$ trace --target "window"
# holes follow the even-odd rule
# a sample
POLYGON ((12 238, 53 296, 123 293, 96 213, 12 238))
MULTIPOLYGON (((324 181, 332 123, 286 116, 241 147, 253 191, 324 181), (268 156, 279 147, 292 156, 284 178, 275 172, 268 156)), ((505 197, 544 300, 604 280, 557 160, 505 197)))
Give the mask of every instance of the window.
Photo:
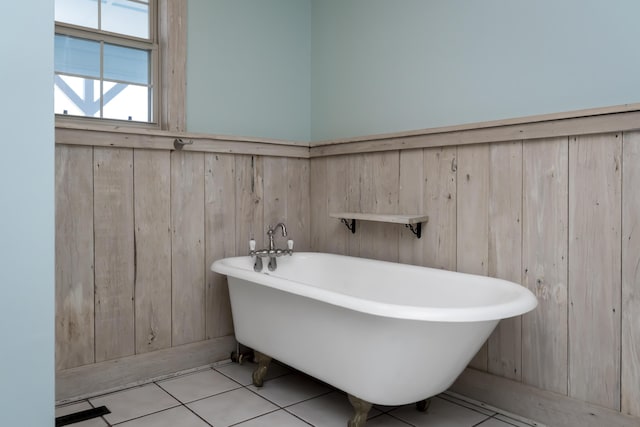
POLYGON ((157 122, 157 95, 155 91, 158 72, 158 52, 155 20, 156 12, 156 0, 55 0, 55 57, 54 62, 55 76, 54 87, 55 113, 59 115, 145 122, 157 122))

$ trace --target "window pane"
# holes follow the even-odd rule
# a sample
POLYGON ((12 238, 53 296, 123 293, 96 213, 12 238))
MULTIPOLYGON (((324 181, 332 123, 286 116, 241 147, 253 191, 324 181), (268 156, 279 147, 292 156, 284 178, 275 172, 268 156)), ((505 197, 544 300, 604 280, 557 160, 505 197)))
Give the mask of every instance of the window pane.
POLYGON ((54 87, 54 109, 56 114, 64 114, 89 117, 100 117, 100 102, 99 98, 100 92, 100 84, 99 80, 86 79, 77 77, 65 76, 56 75, 54 87))
POLYGON ((151 121, 149 105, 149 88, 145 86, 131 85, 120 83, 104 82, 104 111, 103 116, 104 118, 136 121, 145 122, 151 121))
POLYGON ((100 77, 100 43, 98 42, 60 35, 55 35, 55 71, 68 74, 78 74, 90 77, 100 77))
POLYGON ((137 2, 122 0, 103 1, 101 11, 101 29, 106 31, 119 33, 142 38, 150 39, 149 28, 149 5, 137 2))
POLYGON ((98 28, 98 1, 94 0, 55 0, 55 20, 61 22, 92 28, 98 28))
POLYGON ((118 80, 135 83, 144 84, 149 84, 149 51, 124 47, 108 44, 104 44, 104 79, 118 80))

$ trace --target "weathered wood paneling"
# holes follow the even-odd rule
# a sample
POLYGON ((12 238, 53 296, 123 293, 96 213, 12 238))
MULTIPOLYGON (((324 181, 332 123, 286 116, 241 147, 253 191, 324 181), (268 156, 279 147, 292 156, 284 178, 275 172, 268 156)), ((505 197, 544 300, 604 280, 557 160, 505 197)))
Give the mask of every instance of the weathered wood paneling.
POLYGON ((312 157, 368 153, 384 151, 395 151, 400 147, 404 149, 413 149, 513 141, 524 139, 528 140, 577 135, 591 135, 609 132, 639 130, 640 117, 639 104, 632 104, 623 106, 601 109, 577 111, 486 122, 458 125, 396 133, 362 136, 344 139, 312 143, 310 155, 312 157))
MULTIPOLYGON (((309 160, 290 158, 286 159, 287 165, 287 177, 281 184, 285 189, 287 193, 286 222, 290 238, 294 240, 294 250, 301 251, 310 251, 310 179, 309 160)), ((285 247, 285 241, 282 241, 278 247, 285 247)))
POLYGON ((133 150, 124 148, 116 149, 96 147, 94 151, 94 183, 95 293, 95 358, 97 362, 118 358, 134 354, 135 350, 134 306, 134 276, 135 272, 133 186, 133 150))
POLYGON ((136 267, 135 282, 135 313, 136 353, 142 353, 171 347, 171 196, 170 192, 171 172, 170 156, 169 152, 150 150, 135 150, 134 155, 134 188, 135 252, 136 267))
POLYGON ((56 255, 56 303, 56 370, 72 368, 94 362, 94 287, 93 182, 93 148, 87 147, 56 146, 55 207, 56 239, 55 245, 56 255))
MULTIPOLYGON (((638 245, 635 232, 640 209, 637 195, 640 143, 639 133, 615 134, 573 138, 564 138, 524 141, 521 161, 512 158, 512 144, 473 145, 407 150, 392 149, 375 155, 360 153, 308 160, 274 161, 286 164, 286 181, 281 187, 263 171, 263 157, 257 155, 184 153, 171 153, 171 185, 160 182, 166 177, 167 135, 145 135, 144 145, 159 141, 158 158, 143 151, 112 148, 104 137, 97 148, 57 145, 56 198, 57 202, 56 317, 58 370, 84 364, 83 375, 95 359, 119 363, 122 354, 147 351, 143 358, 165 352, 146 345, 142 330, 154 330, 150 319, 162 286, 145 269, 153 268, 146 246, 161 251, 162 226, 167 198, 171 197, 171 228, 184 228, 169 243, 172 260, 172 310, 175 315, 177 305, 189 306, 190 324, 200 325, 196 340, 228 334, 231 328, 224 278, 219 282, 209 270, 212 259, 233 254, 245 254, 250 233, 263 246, 265 214, 282 214, 299 249, 306 236, 310 249, 392 259, 398 255, 404 261, 481 274, 491 274, 522 282, 538 295, 540 307, 522 318, 522 376, 514 379, 554 393, 569 394, 554 407, 566 425, 579 425, 593 408, 597 421, 628 423, 627 418, 610 416, 617 410, 640 417, 639 362, 638 245), (430 219, 419 242, 398 224, 362 229, 352 235, 338 220, 327 216, 330 211, 382 212, 393 206, 393 198, 398 197, 394 211, 420 205, 430 219), (200 275, 201 288, 188 297, 193 303, 180 302, 183 279, 200 275), (522 165, 521 177, 522 229, 520 238, 513 220, 517 208, 518 164, 522 165), (265 198, 276 193, 284 196, 284 204, 268 207, 265 198), (95 249, 96 307, 92 307, 93 253, 95 249), (574 423, 569 415, 574 404, 584 416, 574 423), (83 317, 74 328, 71 319, 83 317)), ((491 351, 483 350, 471 365, 505 377, 517 363, 517 344, 502 338, 517 337, 517 327, 504 331, 502 324, 491 340, 491 351)), ((540 398, 551 406, 551 393, 540 398)), ((529 386, 520 384, 512 390, 530 390, 529 386)), ((500 384, 518 384, 502 378, 500 384)), ((481 380, 500 376, 483 374, 481 380)), ((87 138, 73 142, 82 145, 87 138)))
POLYGON ((244 255, 248 253, 249 247, 249 239, 254 238, 256 241, 257 247, 262 248, 266 243, 266 230, 263 225, 263 173, 262 158, 258 156, 248 156, 236 155, 235 178, 236 220, 236 250, 238 255, 244 255))
POLYGON ((204 203, 204 153, 176 152, 171 153, 171 182, 172 254, 172 345, 185 344, 205 339, 205 267, 204 203))
POLYGON ((423 157, 424 161, 423 212, 430 217, 427 224, 423 224, 423 241, 424 265, 431 267, 452 270, 456 270, 457 257, 456 253, 457 243, 456 239, 457 215, 457 149, 454 147, 425 149, 423 157))
POLYGON ((638 427, 640 419, 622 415, 620 412, 584 402, 497 376, 471 369, 466 369, 451 388, 454 392, 459 393, 512 413, 538 421, 550 427, 638 427))
MULTIPOLYGON (((521 283, 522 213, 522 141, 490 144, 490 181, 489 204, 489 237, 488 274, 493 277, 497 277, 517 283, 521 283)), ((502 319, 488 340, 488 371, 506 378, 519 380, 521 376, 521 359, 522 355, 521 344, 521 317, 502 319)))
POLYGON ((227 336, 146 353, 65 370, 57 373, 55 382, 56 394, 56 403, 67 400, 71 401, 121 389, 125 385, 130 387, 142 383, 147 383, 150 379, 173 376, 176 372, 188 370, 210 364, 214 361, 225 360, 236 345, 235 339, 231 336, 227 336))
POLYGON ((328 207, 327 180, 327 158, 317 158, 310 161, 310 184, 309 194, 314 196, 310 198, 310 247, 315 251, 328 252, 327 246, 328 236, 327 230, 329 215, 328 207))
MULTIPOLYGON (((456 236, 457 244, 457 270, 461 272, 483 275, 488 275, 488 259, 489 183, 489 145, 482 144, 470 146, 458 147, 457 160, 457 230, 456 236)), ((469 365, 478 369, 487 371, 488 366, 488 359, 486 343, 469 365)))
MULTIPOLYGON (((399 171, 399 151, 393 151, 382 153, 375 153, 365 156, 363 160, 360 187, 360 204, 362 212, 390 214, 396 213, 398 205, 399 171)), ((360 256, 364 257, 389 261, 398 261, 398 240, 399 226, 395 224, 361 221, 357 224, 360 228, 361 240, 360 256)))
POLYGON ((205 270, 206 274, 205 305, 205 327, 207 339, 228 335, 233 333, 230 302, 226 277, 212 271, 210 267, 215 260, 236 255, 236 242, 235 233, 236 223, 235 188, 235 155, 211 154, 205 154, 205 270))
MULTIPOLYGON (((267 226, 274 226, 278 223, 282 222, 288 225, 286 220, 287 216, 287 184, 289 179, 287 169, 287 159, 280 157, 263 157, 263 210, 264 214, 263 218, 265 230, 267 226)), ((280 240, 280 230, 278 234, 274 234, 274 239, 280 240)))
POLYGON ((620 274, 621 252, 621 134, 609 134, 594 136, 571 137, 569 147, 569 363, 569 396, 614 409, 620 409, 620 393, 621 279, 620 274))
POLYGON ((568 337, 567 323, 568 309, 567 305, 568 195, 568 138, 556 138, 523 145, 523 225, 522 272, 523 282, 538 298, 538 308, 522 317, 522 378, 525 383, 560 394, 567 394, 568 369, 567 365, 568 337))
MULTIPOLYGON (((359 191, 350 191, 352 189, 350 165, 350 158, 346 156, 327 158, 326 175, 326 179, 327 207, 328 213, 340 212, 347 211, 350 204, 350 197, 357 194, 359 201, 359 191)), ((323 219, 326 229, 326 250, 331 253, 343 254, 345 255, 349 254, 350 240, 356 238, 338 219, 330 218, 327 213, 327 217, 323 219)), ((315 198, 312 192, 312 203, 315 198)))
MULTIPOLYGON (((347 180, 348 184, 347 191, 347 212, 363 212, 363 208, 361 198, 361 186, 364 162, 364 155, 357 154, 348 156, 348 169, 347 180)), ((359 222, 356 228, 360 230, 354 234, 347 232, 348 238, 348 254, 352 256, 360 256, 361 252, 361 237, 363 233, 361 228, 362 222, 359 222)))
POLYGON ((640 417, 640 132, 624 133, 623 150, 622 215, 622 347, 621 370, 622 374, 621 395, 622 412, 640 417))
MULTIPOLYGON (((424 150, 420 149, 416 150, 404 150, 399 152, 399 174, 398 207, 395 213, 410 214, 424 214, 424 203, 423 199, 424 195, 424 150)), ((399 262, 417 265, 424 265, 424 243, 427 239, 423 229, 423 237, 419 239, 407 228, 400 226, 396 226, 400 235, 399 237, 398 258, 399 262)))

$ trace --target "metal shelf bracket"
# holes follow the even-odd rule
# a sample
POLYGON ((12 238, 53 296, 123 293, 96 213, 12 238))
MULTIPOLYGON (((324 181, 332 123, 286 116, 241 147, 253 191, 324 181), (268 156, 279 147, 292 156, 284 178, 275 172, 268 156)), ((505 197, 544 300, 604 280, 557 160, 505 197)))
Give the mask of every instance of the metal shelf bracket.
POLYGON ((412 224, 405 224, 405 227, 410 229, 413 234, 417 236, 418 240, 419 239, 421 238, 422 224, 423 223, 417 223, 415 229, 412 224))
POLYGON ((356 231, 356 220, 354 219, 349 220, 344 218, 342 218, 341 221, 354 235, 356 231))

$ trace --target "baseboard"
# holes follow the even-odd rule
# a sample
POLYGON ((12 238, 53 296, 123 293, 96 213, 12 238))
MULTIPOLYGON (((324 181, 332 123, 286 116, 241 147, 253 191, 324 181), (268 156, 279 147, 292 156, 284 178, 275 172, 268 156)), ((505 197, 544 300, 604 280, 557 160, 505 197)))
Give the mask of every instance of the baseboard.
POLYGON ((476 370, 467 368, 450 389, 454 392, 539 422, 551 427, 640 427, 640 418, 628 416, 616 411, 588 403, 555 393, 538 389, 534 387, 476 370))
POLYGON ((218 338, 151 352, 60 371, 56 373, 56 401, 60 403, 78 399, 141 383, 147 380, 205 365, 229 358, 230 352, 236 348, 236 342, 233 336, 218 338))

